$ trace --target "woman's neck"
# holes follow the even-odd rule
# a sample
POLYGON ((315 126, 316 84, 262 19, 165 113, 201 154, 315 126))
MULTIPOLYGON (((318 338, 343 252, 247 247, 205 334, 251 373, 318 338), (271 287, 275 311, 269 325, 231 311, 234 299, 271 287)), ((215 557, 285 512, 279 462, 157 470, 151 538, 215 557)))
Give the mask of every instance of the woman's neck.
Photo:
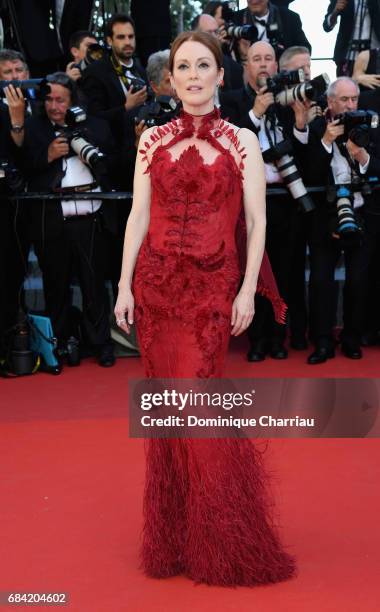
POLYGON ((199 106, 183 105, 183 112, 188 115, 192 116, 196 124, 202 120, 206 116, 211 114, 214 110, 214 106, 213 102, 206 105, 199 106))

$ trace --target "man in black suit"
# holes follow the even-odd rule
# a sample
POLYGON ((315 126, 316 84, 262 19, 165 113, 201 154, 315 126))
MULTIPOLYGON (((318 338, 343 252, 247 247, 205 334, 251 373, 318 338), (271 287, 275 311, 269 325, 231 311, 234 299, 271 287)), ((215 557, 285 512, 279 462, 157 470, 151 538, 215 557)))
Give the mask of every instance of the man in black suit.
MULTIPOLYGON (((295 154, 303 150, 307 137, 305 109, 301 103, 295 107, 296 114, 288 107, 282 107, 274 103, 273 93, 267 91, 266 80, 277 72, 277 64, 274 50, 267 42, 256 42, 249 49, 246 71, 248 80, 247 86, 240 90, 221 94, 221 108, 223 116, 228 117, 231 122, 254 131, 258 136, 261 148, 264 154, 275 145, 287 140, 293 144, 295 154)), ((293 254, 294 239, 299 213, 297 204, 290 193, 267 195, 267 225, 266 248, 281 295, 287 303, 291 273, 290 267, 293 254)), ((286 331, 285 326, 275 323, 270 305, 266 300, 258 296, 256 302, 256 314, 248 333, 251 343, 251 348, 248 354, 249 361, 262 361, 268 353, 274 358, 281 359, 288 357, 284 344, 286 331)), ((278 191, 285 186, 284 179, 275 163, 268 161, 265 166, 268 187, 278 191)))
MULTIPOLYGON (((83 318, 87 337, 101 365, 105 367, 114 365, 113 348, 110 339, 109 306, 105 288, 105 268, 106 262, 105 229, 115 230, 112 210, 108 201, 104 206, 95 193, 105 184, 96 172, 70 145, 64 131, 67 110, 76 102, 75 83, 64 73, 55 73, 49 77, 50 92, 44 101, 45 116, 32 118, 27 122, 24 147, 29 169, 29 190, 33 192, 73 193, 72 200, 44 200, 30 204, 30 231, 43 276, 46 310, 51 318, 54 332, 58 340, 58 346, 63 352, 73 334, 69 314, 71 305, 70 286, 73 267, 78 277, 83 299, 83 318), (82 191, 94 192, 94 200, 75 200, 75 194, 82 191)), ((107 155, 108 162, 112 164, 114 151, 112 136, 107 123, 98 119, 88 117, 79 127, 84 138, 107 155)))
POLYGON ((380 46, 380 0, 331 0, 323 23, 323 27, 326 32, 332 31, 336 25, 339 15, 340 17, 340 24, 334 52, 334 60, 337 65, 337 76, 345 75, 351 76, 355 60, 359 52, 368 49, 380 46))
POLYGON ((311 46, 302 29, 302 24, 298 14, 284 7, 275 6, 268 0, 248 0, 248 8, 238 11, 235 15, 234 20, 237 25, 254 25, 257 29, 257 40, 267 41, 276 49, 277 59, 281 55, 282 51, 287 48, 293 46, 306 46, 311 52, 311 46))
POLYGON ((136 45, 134 22, 128 15, 116 14, 106 23, 107 41, 111 48, 110 55, 106 54, 102 59, 89 66, 84 72, 81 83, 81 87, 87 97, 89 113, 109 121, 115 139, 120 145, 123 132, 124 117, 128 113, 134 114, 136 108, 146 101, 147 89, 145 85, 137 91, 132 79, 138 78, 146 82, 146 74, 140 63, 134 56, 136 45))
MULTIPOLYGON (((315 350, 308 358, 308 363, 312 365, 322 363, 335 356, 335 344, 333 333, 336 317, 336 307, 334 274, 336 265, 343 251, 345 267, 345 279, 343 307, 343 329, 341 337, 343 354, 352 359, 360 359, 362 355, 360 340, 363 329, 369 262, 376 243, 373 235, 368 229, 368 198, 357 190, 351 198, 349 209, 353 210, 356 221, 363 229, 349 234, 345 233, 343 226, 338 224, 338 205, 341 212, 339 219, 343 220, 343 207, 348 201, 332 196, 331 203, 327 202, 324 193, 315 198, 316 211, 313 235, 310 244, 310 302, 315 350)), ((309 162, 313 183, 321 185, 351 186, 356 183, 359 177, 380 172, 380 163, 362 147, 358 147, 348 138, 343 138, 344 128, 336 118, 338 114, 357 110, 359 91, 357 84, 348 77, 341 77, 328 88, 328 116, 318 118, 310 125, 309 162)))

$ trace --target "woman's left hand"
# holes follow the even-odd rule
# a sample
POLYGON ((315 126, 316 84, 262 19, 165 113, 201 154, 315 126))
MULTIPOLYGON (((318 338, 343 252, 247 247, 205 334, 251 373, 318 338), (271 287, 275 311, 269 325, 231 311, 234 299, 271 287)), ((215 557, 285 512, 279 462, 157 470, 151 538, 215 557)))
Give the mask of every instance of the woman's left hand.
POLYGON ((232 326, 231 335, 238 336, 246 330, 252 322, 254 314, 254 294, 240 291, 233 302, 231 324, 232 326))

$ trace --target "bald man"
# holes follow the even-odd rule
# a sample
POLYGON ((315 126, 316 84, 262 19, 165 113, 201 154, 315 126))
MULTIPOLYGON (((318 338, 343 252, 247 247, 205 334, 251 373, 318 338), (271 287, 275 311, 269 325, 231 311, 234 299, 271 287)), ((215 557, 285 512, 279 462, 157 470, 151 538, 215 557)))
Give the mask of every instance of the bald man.
MULTIPOLYGON (((243 87, 243 70, 242 66, 226 53, 224 47, 222 47, 223 53, 223 60, 224 76, 222 89, 225 91, 237 89, 243 87)), ((206 32, 218 38, 222 45, 224 38, 223 34, 220 30, 217 22, 215 18, 208 14, 201 14, 195 22, 194 26, 197 31, 206 32)))
MULTIPOLYGON (((283 140, 290 140, 293 146, 295 157, 303 160, 308 136, 305 108, 300 103, 293 109, 275 104, 273 93, 267 92, 266 81, 278 71, 275 51, 268 42, 256 42, 248 50, 246 70, 247 82, 246 86, 235 92, 221 93, 221 114, 240 127, 246 127, 257 134, 262 152, 266 151, 283 140)), ((295 239, 302 214, 298 210, 297 204, 290 193, 267 196, 267 232, 266 247, 281 295, 289 304, 289 286, 292 273, 291 268, 295 239)), ((257 298, 255 318, 249 330, 251 346, 248 356, 248 361, 262 361, 268 353, 274 359, 285 359, 288 353, 284 345, 286 328, 275 323, 270 305, 266 300, 257 298)), ((275 163, 265 163, 267 186, 273 190, 286 187, 275 163)), ((291 338, 295 348, 305 348, 306 321, 299 338, 291 338)), ((298 282, 303 283, 302 274, 298 282)), ((296 164, 299 169, 300 165, 296 160, 296 164)))

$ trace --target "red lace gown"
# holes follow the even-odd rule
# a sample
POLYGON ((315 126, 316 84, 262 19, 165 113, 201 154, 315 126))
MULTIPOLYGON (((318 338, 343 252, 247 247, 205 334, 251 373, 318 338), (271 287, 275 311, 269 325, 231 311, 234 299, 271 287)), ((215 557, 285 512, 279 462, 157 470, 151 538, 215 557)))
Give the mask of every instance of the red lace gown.
MULTIPOLYGON (((199 120, 183 112, 181 118, 156 131, 144 148, 151 179, 152 192, 149 230, 140 250, 134 276, 135 313, 140 348, 147 376, 170 378, 221 377, 231 329, 231 307, 241 278, 236 240, 236 230, 242 206, 242 166, 244 154, 232 129, 220 119, 215 111, 199 120)), ((197 582, 229 586, 271 583, 289 578, 296 571, 293 559, 283 548, 272 520, 260 452, 249 439, 150 439, 147 445, 147 466, 144 499, 144 525, 142 551, 143 569, 148 576, 161 578, 183 573, 197 582)), ((273 289, 261 279, 258 287, 263 294, 273 295, 273 289)), ((280 316, 281 302, 274 299, 274 304, 280 316)))

